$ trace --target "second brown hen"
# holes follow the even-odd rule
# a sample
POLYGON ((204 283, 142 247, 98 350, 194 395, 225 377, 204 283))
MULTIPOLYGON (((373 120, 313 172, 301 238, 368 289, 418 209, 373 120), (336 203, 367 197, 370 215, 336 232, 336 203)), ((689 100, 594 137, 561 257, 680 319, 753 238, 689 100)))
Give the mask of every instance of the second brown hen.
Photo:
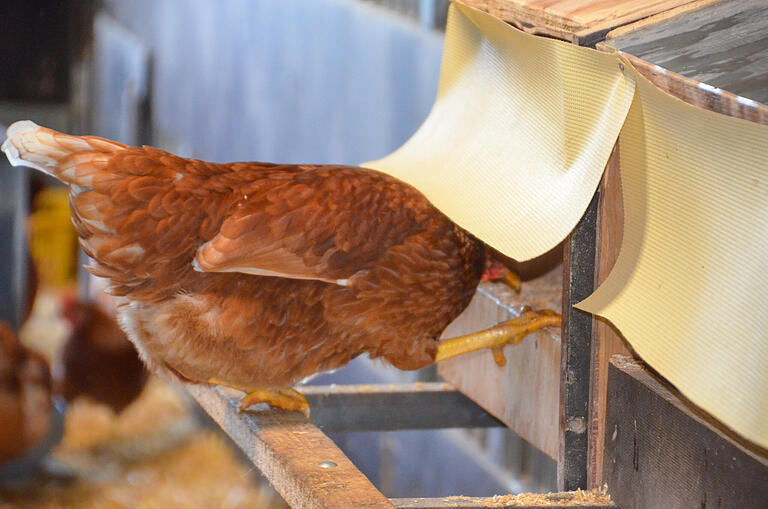
POLYGON ((56 380, 57 392, 70 402, 81 395, 109 406, 118 414, 141 393, 147 381, 148 374, 135 349, 115 320, 107 314, 95 304, 80 302, 72 298, 65 298, 63 304, 63 314, 73 327, 64 345, 61 361, 61 368, 56 380))
POLYGON ((109 292, 120 298, 120 323, 150 367, 171 378, 228 385, 253 393, 243 404, 264 401, 288 408, 303 408, 299 396, 284 388, 316 372, 336 368, 362 353, 385 359, 400 369, 416 369, 451 356, 484 347, 497 348, 543 326, 559 325, 559 316, 531 312, 484 335, 439 342, 441 331, 469 304, 484 269, 485 245, 442 214, 415 188, 383 173, 356 167, 246 163, 217 164, 181 158, 151 147, 134 148, 92 136, 73 137, 24 121, 10 126, 3 148, 12 164, 30 165, 69 184, 72 215, 83 248, 97 263, 91 272, 110 280, 109 292))

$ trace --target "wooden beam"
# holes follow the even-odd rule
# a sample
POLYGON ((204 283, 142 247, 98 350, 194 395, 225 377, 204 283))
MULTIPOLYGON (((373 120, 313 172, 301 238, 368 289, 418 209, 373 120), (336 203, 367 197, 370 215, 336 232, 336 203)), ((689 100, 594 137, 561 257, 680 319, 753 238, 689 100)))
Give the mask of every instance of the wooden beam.
POLYGON ((313 424, 326 432, 367 431, 383 431, 415 429, 462 428, 504 426, 501 422, 489 414, 470 399, 447 383, 416 383, 408 384, 313 386, 303 386, 298 390, 309 399, 313 424))
POLYGON ((640 73, 661 89, 690 104, 723 114, 759 123, 768 126, 768 106, 760 103, 746 101, 738 96, 725 90, 702 87, 700 82, 677 73, 664 69, 632 55, 625 53, 623 54, 640 73))
POLYGON ((224 389, 198 385, 187 385, 187 390, 244 452, 287 502, 293 507, 327 509, 390 508, 394 507, 336 446, 327 436, 298 413, 265 409, 238 412, 238 400, 227 395, 224 389))
MULTIPOLYGON (((588 438, 587 487, 593 489, 603 486, 602 477, 603 453, 608 366, 611 355, 615 354, 630 355, 630 350, 618 331, 608 321, 596 316, 593 322, 593 334, 591 346, 591 365, 588 438)), ((618 257, 623 235, 623 207, 619 166, 619 149, 617 143, 607 165, 600 186, 597 223, 595 289, 606 279, 618 257)))
POLYGON ((485 11, 508 22, 529 33, 554 37, 578 44, 591 46, 612 29, 672 9, 692 8, 701 1, 712 0, 628 0, 611 2, 590 0, 460 0, 466 4, 485 11))
MULTIPOLYGON (((490 351, 479 351, 440 363, 437 370, 447 381, 531 444, 552 458, 557 459, 560 346, 560 330, 544 329, 526 338, 520 344, 503 349, 508 363, 503 367, 496 366, 490 351)), ((546 308, 559 311, 562 300, 562 282, 561 251, 557 250, 537 262, 542 266, 523 266, 520 272, 523 276, 523 287, 518 295, 504 285, 496 283, 483 283, 466 311, 445 330, 444 338, 474 332, 518 316, 523 305, 529 305, 537 309, 546 308)))
POLYGON ((735 435, 707 420, 706 415, 684 399, 640 364, 616 355, 611 361, 609 371, 604 460, 604 478, 614 502, 623 509, 683 507, 756 509, 765 508, 768 501, 768 452, 739 440, 735 435))
POLYGON ((768 4, 763 0, 721 0, 716 2, 704 2, 696 12, 674 17, 657 16, 608 32, 606 41, 597 46, 601 49, 609 47, 622 51, 640 73, 660 88, 691 104, 720 113, 768 125, 768 90, 765 86, 765 78, 768 71, 768 40, 765 36, 768 16, 768 4))
POLYGON ((612 30, 606 34, 606 39, 613 38, 628 34, 645 27, 657 24, 661 22, 669 20, 678 16, 686 15, 696 10, 724 1, 725 0, 697 0, 697 1, 682 5, 641 19, 632 23, 623 25, 612 30))
POLYGON ((583 216, 565 243, 563 311, 560 375, 559 437, 558 460, 558 490, 567 491, 587 488, 587 457, 588 435, 587 431, 591 372, 591 347, 593 319, 591 314, 574 308, 573 304, 585 299, 593 292, 594 286, 598 193, 596 193, 583 216))

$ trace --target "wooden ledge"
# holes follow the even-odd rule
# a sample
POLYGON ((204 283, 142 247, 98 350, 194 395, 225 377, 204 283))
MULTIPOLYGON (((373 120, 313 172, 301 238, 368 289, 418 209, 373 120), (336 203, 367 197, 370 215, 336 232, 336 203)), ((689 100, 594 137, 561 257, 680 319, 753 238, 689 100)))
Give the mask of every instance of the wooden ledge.
POLYGON ((614 356, 610 361, 604 461, 604 479, 614 500, 620 507, 713 507, 764 508, 768 495, 768 456, 719 428, 640 363, 628 358, 614 356))
POLYGON ((291 507, 309 507, 346 509, 369 508, 393 508, 391 504, 321 430, 309 423, 300 413, 266 409, 238 412, 238 398, 229 397, 223 389, 199 385, 186 385, 187 390, 205 410, 245 453, 291 507))

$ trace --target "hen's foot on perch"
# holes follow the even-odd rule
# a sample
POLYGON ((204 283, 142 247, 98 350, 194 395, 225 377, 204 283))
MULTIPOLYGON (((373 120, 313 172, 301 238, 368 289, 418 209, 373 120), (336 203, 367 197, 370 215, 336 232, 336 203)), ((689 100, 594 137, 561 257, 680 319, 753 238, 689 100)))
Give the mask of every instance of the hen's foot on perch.
POLYGON ((207 381, 212 384, 229 387, 246 393, 240 400, 239 410, 244 411, 254 404, 261 403, 268 403, 270 407, 283 409, 293 411, 298 411, 305 415, 309 420, 310 416, 310 406, 306 398, 300 393, 292 388, 269 389, 263 388, 247 388, 231 384, 212 378, 207 381))
POLYGON ((520 316, 514 319, 506 321, 483 331, 446 340, 439 344, 435 362, 441 361, 484 348, 489 348, 493 354, 495 362, 500 366, 505 366, 506 360, 502 348, 508 344, 517 344, 526 336, 544 327, 558 327, 562 324, 560 315, 550 310, 536 311, 526 307, 520 316))

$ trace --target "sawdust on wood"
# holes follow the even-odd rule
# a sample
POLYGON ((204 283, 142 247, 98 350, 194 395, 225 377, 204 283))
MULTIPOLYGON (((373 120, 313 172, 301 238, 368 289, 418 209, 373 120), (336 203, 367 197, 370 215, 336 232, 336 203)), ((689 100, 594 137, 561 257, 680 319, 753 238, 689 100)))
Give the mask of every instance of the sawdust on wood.
POLYGON ((569 507, 604 505, 611 505, 611 500, 605 489, 599 490, 578 490, 571 492, 549 493, 545 494, 527 493, 516 495, 497 495, 486 498, 475 498, 460 496, 454 496, 443 498, 447 502, 471 502, 476 503, 480 506, 498 508, 534 506, 569 507))

